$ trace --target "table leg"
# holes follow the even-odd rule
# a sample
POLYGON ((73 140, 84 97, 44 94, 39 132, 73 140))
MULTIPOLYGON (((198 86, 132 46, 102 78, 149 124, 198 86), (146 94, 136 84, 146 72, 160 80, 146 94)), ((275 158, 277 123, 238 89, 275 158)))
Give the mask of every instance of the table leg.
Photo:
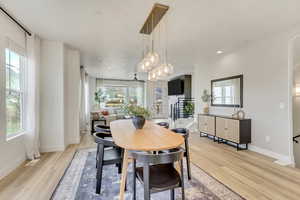
POLYGON ((125 149, 124 151, 123 160, 122 173, 121 178, 120 189, 119 200, 124 200, 125 186, 127 174, 128 164, 129 163, 128 156, 128 150, 125 149))

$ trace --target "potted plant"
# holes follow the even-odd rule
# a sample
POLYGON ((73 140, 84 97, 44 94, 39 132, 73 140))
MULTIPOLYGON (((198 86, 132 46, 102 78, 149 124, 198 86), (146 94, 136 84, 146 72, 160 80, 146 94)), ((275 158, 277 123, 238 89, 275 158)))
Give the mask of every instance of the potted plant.
POLYGON ((203 96, 202 94, 201 98, 204 103, 203 112, 204 114, 208 114, 209 112, 209 103, 211 100, 211 96, 206 89, 203 91, 203 96))
POLYGON ((184 115, 186 118, 189 117, 189 116, 194 114, 194 103, 192 102, 185 102, 183 110, 184 114, 184 115))
POLYGON ((130 116, 132 117, 132 121, 136 129, 142 129, 145 123, 145 121, 149 116, 150 118, 150 112, 146 109, 143 107, 135 105, 125 105, 123 109, 125 114, 130 116))

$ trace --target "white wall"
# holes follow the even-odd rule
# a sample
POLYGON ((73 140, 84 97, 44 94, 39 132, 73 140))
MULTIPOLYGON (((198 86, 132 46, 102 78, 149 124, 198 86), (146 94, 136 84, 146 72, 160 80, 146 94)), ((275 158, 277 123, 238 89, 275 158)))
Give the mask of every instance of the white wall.
POLYGON ((51 151, 64 150, 65 146, 64 135, 64 59, 63 55, 64 48, 63 44, 59 42, 50 41, 46 40, 41 40, 41 54, 40 87, 40 113, 40 133, 41 151, 44 152, 51 151))
POLYGON ((73 49, 65 45, 65 66, 64 70, 65 78, 64 86, 65 90, 64 95, 64 102, 65 114, 64 112, 65 120, 65 138, 66 138, 65 142, 66 146, 69 144, 76 144, 80 142, 80 127, 79 123, 80 115, 79 117, 80 107, 80 56, 79 51, 73 49))
POLYGON ((60 42, 42 40, 41 51, 41 84, 40 88, 41 102, 41 131, 40 135, 41 141, 41 152, 62 151, 70 144, 80 143, 79 119, 80 103, 80 58, 79 51, 75 50, 60 42))
MULTIPOLYGON (((195 66, 193 86, 193 95, 198 101, 196 109, 200 113, 202 108, 201 95, 204 89, 210 90, 210 81, 213 79, 242 74, 244 75, 244 110, 247 117, 252 119, 252 141, 250 149, 269 155, 288 163, 292 160, 290 129, 290 122, 289 109, 290 103, 289 84, 290 78, 288 65, 289 61, 288 49, 289 41, 293 32, 284 32, 286 33, 277 34, 261 40, 253 42, 248 45, 233 52, 222 55, 203 61, 199 61, 199 64, 195 66), (269 142, 267 139, 269 136, 269 142)), ((211 113, 218 114, 224 114, 231 115, 234 109, 229 108, 211 107, 211 113)))
POLYGON ((23 144, 23 136, 18 137, 7 141, 6 137, 5 116, 5 108, 4 104, 5 100, 5 60, 4 53, 6 46, 6 41, 7 37, 9 38, 22 47, 25 48, 25 41, 24 32, 21 30, 12 22, 0 11, 0 25, 1 29, 0 34, 0 90, 0 178, 6 175, 14 169, 21 163, 25 160, 26 156, 25 155, 25 148, 23 144))

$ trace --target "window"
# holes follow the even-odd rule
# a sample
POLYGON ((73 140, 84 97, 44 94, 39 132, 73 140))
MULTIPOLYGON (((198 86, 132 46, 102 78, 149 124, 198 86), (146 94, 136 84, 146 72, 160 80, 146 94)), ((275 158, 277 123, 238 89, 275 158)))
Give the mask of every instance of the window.
POLYGON ((25 59, 24 57, 11 50, 7 48, 5 50, 5 57, 6 63, 5 67, 6 75, 6 132, 8 138, 12 137, 24 131, 24 125, 23 121, 24 117, 24 72, 25 59))
POLYGON ((97 81, 96 102, 100 107, 102 109, 110 108, 111 109, 118 110, 125 104, 129 104, 138 105, 142 106, 144 103, 144 84, 143 82, 139 82, 119 80, 114 80, 98 79, 97 81))

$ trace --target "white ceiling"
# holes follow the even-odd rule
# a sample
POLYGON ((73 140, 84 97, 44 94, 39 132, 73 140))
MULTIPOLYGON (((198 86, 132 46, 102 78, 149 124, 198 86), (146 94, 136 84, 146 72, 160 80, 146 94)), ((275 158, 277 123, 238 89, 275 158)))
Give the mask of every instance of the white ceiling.
POLYGON ((15 16, 32 31, 44 38, 62 41, 81 50, 82 64, 87 68, 89 73, 96 76, 114 78, 131 78, 141 55, 141 38, 139 31, 150 11, 154 3, 158 2, 170 5, 168 28, 170 62, 176 67, 176 73, 191 72, 194 66, 201 57, 216 56, 216 50, 220 49, 228 52, 245 44, 250 41, 258 39, 274 32, 287 29, 300 21, 300 0, 166 0, 162 1, 144 0, 22 0, 1 0, 2 4, 15 16))

